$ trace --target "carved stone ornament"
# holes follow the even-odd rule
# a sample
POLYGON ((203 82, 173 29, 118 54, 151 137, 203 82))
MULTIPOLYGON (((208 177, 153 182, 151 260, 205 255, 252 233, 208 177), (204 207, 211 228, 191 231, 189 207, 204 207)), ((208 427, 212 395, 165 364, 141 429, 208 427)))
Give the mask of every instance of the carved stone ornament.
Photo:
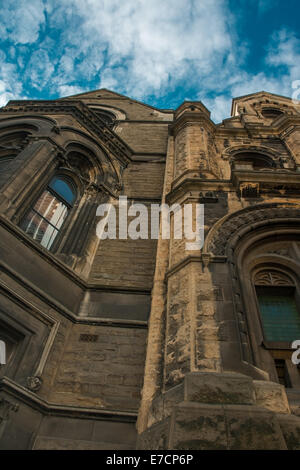
POLYGON ((255 198, 259 197, 259 183, 253 183, 245 182, 240 184, 240 193, 241 197, 245 198, 249 198, 253 197, 255 198))
POLYGON ((268 286, 293 286, 294 282, 291 280, 289 276, 282 272, 273 270, 265 270, 258 272, 255 277, 254 280, 255 285, 268 286))
POLYGON ((39 390, 41 388, 42 384, 42 378, 37 376, 27 377, 27 385, 29 389, 35 392, 39 390))

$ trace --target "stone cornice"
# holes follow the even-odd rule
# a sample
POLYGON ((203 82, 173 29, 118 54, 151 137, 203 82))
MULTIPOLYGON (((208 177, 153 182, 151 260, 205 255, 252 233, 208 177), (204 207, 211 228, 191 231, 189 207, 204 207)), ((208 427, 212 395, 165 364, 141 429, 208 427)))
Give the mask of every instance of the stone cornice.
POLYGON ((73 418, 80 418, 115 421, 135 422, 137 417, 137 412, 105 409, 101 409, 76 406, 61 405, 54 403, 50 403, 28 389, 18 384, 9 378, 5 376, 0 381, 0 391, 5 393, 16 400, 16 399, 30 406, 34 409, 44 414, 55 416, 61 416, 73 418))
POLYGON ((261 122, 255 122, 251 123, 247 122, 243 122, 240 127, 231 127, 224 125, 224 122, 229 124, 232 119, 236 121, 236 117, 232 118, 223 121, 223 123, 216 125, 216 136, 225 136, 229 134, 239 135, 241 134, 245 135, 246 134, 252 138, 264 136, 272 136, 278 138, 283 138, 290 133, 296 128, 300 128, 300 115, 292 115, 288 114, 281 117, 273 121, 272 125, 268 126, 265 125, 261 122))
MULTIPOLYGON (((52 307, 56 311, 64 317, 76 324, 111 326, 117 327, 145 329, 148 325, 147 321, 114 318, 96 317, 87 317, 80 316, 74 313, 67 308, 56 301, 55 302, 46 294, 16 273, 4 263, 0 261, 0 271, 4 272, 11 277, 44 303, 52 307)), ((0 280, 0 289, 3 295, 5 295, 9 298, 13 298, 15 302, 20 304, 25 309, 29 307, 31 311, 36 310, 36 312, 40 312, 39 308, 35 307, 32 307, 28 300, 17 294, 6 284, 0 280)), ((109 289, 102 289, 98 287, 87 289, 90 291, 104 291, 108 293, 109 289)), ((114 292, 120 292, 115 290, 111 289, 114 292)), ((150 292, 144 293, 150 295, 150 292)), ((145 294, 140 292, 137 294, 145 294)))
POLYGON ((276 169, 269 171, 264 171, 232 170, 232 184, 238 188, 240 184, 244 182, 251 183, 258 183, 261 191, 263 189, 270 190, 282 187, 282 192, 285 189, 296 191, 298 194, 300 191, 300 173, 294 171, 276 169))
POLYGON ((188 173, 184 178, 179 181, 173 186, 171 191, 166 195, 166 202, 170 204, 185 196, 193 198, 198 192, 198 199, 202 197, 199 192, 204 191, 232 191, 233 189, 232 184, 230 180, 204 179, 200 177, 191 177, 188 173), (191 194, 194 193, 194 195, 191 194))
POLYGON ((40 101, 10 101, 5 107, 0 109, 0 113, 9 113, 13 114, 20 113, 28 113, 51 114, 55 115, 60 113, 73 115, 81 124, 96 135, 100 140, 105 150, 112 153, 115 157, 119 159, 125 167, 131 159, 133 151, 129 146, 102 121, 100 117, 95 114, 92 110, 82 102, 78 100, 53 101, 47 100, 42 100, 40 101))
MULTIPOLYGON (((0 214, 0 225, 17 237, 26 245, 38 252, 42 259, 54 267, 83 290, 111 292, 116 293, 125 293, 145 295, 150 295, 150 290, 142 288, 130 287, 125 288, 103 285, 91 282, 79 276, 68 266, 61 261, 54 255, 42 247, 28 236, 17 226, 0 214)), ((32 293, 43 302, 49 305, 65 317, 75 323, 90 324, 98 324, 128 327, 147 328, 147 322, 135 320, 107 318, 99 317, 100 318, 85 317, 81 317, 56 301, 18 274, 1 260, 0 265, 1 270, 5 272, 32 293)))
MULTIPOLYGON (((170 267, 166 274, 166 280, 167 280, 173 275, 183 268, 191 263, 200 263, 204 265, 205 265, 206 261, 205 256, 208 254, 202 254, 198 255, 189 255, 187 256, 182 260, 174 265, 170 267)), ((212 254, 209 258, 209 262, 214 263, 224 263, 228 260, 226 256, 213 256, 212 254)))
POLYGON ((186 111, 178 117, 175 122, 169 125, 169 131, 171 135, 175 135, 182 129, 187 126, 197 125, 201 125, 211 132, 215 132, 216 126, 206 113, 197 111, 186 111))

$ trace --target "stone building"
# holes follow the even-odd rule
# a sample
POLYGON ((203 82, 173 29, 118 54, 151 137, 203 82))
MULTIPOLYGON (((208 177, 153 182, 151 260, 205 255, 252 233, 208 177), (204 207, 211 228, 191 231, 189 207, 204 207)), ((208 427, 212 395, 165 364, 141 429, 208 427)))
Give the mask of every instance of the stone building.
POLYGON ((292 342, 300 339, 300 116, 298 107, 289 98, 261 92, 233 99, 231 117, 216 125, 210 118, 210 113, 201 102, 185 102, 175 110, 157 109, 104 89, 53 101, 11 101, 0 110, 0 359, 0 449, 300 449, 300 369, 292 360, 292 342), (126 239, 121 237, 101 239, 97 236, 97 208, 102 202, 116 205, 120 195, 127 196, 129 204, 204 205, 205 242, 200 250, 188 250, 185 238, 126 239))

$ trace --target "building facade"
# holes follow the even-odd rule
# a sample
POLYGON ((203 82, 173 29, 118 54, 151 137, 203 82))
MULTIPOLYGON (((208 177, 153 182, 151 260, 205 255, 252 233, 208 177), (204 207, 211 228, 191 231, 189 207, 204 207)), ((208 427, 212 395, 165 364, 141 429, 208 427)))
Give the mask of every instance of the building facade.
MULTIPOLYGON (((300 337, 300 108, 289 98, 262 92, 233 99, 231 117, 216 125, 210 118, 210 113, 201 102, 185 102, 175 110, 159 110, 108 90, 104 89, 53 101, 11 101, 0 110, 0 372, 0 449, 300 449, 300 370, 292 343, 300 337), (204 205, 204 245, 190 251, 186 238, 170 237, 127 238, 118 236, 104 239, 99 238, 97 210, 100 204, 118 205, 119 196, 127 196, 128 205, 141 204, 150 209, 153 204, 182 207, 204 205)), ((176 216, 171 211, 171 228, 176 216)))

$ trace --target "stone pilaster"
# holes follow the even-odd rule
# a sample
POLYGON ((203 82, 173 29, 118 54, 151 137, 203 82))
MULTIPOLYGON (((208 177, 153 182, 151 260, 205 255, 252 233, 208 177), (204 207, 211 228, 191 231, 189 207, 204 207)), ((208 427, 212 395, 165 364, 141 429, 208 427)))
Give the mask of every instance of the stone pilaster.
POLYGON ((60 149, 47 139, 39 138, 31 138, 22 152, 14 159, 13 164, 17 166, 16 172, 10 177, 7 180, 1 191, 0 208, 0 212, 5 214, 6 216, 15 220, 15 216, 19 209, 22 205, 27 206, 31 201, 34 187, 34 194, 38 188, 44 185, 49 178, 49 174, 54 170, 57 164, 56 156, 60 149))

